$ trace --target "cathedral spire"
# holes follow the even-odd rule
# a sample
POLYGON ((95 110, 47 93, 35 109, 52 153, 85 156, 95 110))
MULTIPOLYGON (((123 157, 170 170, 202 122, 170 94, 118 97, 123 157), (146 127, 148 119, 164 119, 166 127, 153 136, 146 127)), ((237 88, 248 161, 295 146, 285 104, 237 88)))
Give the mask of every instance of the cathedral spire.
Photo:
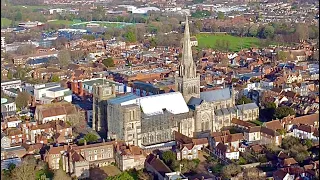
POLYGON ((184 32, 183 43, 182 62, 183 65, 189 67, 190 67, 191 64, 193 64, 192 50, 191 46, 190 37, 189 26, 188 17, 186 16, 185 28, 184 32))

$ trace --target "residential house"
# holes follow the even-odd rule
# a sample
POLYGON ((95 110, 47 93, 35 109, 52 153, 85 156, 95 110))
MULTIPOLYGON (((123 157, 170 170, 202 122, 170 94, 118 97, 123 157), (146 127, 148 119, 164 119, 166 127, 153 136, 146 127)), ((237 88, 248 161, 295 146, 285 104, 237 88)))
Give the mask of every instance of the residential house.
POLYGON ((208 140, 206 138, 198 139, 193 139, 180 133, 176 131, 174 131, 175 140, 177 145, 176 146, 176 150, 177 158, 178 160, 187 159, 191 160, 192 159, 197 159, 198 157, 198 151, 202 149, 204 145, 208 144, 208 140))
POLYGON ((266 144, 270 144, 281 145, 282 139, 282 137, 278 132, 271 129, 265 127, 261 127, 260 132, 261 139, 260 143, 265 145, 266 144))
POLYGON ((5 126, 8 128, 17 128, 22 121, 19 117, 15 116, 11 116, 13 117, 4 118, 6 119, 4 120, 7 125, 5 126))
POLYGON ((293 129, 293 136, 301 139, 306 139, 315 140, 319 141, 319 130, 314 128, 313 127, 309 125, 302 124, 297 127, 293 129))
MULTIPOLYGON (((20 159, 24 157, 27 153, 25 148, 21 146, 15 146, 13 147, 5 148, 1 148, 1 160, 17 158, 21 158, 20 159)), ((1 165, 3 162, 4 161, 1 161, 1 165)))
POLYGON ((89 161, 87 160, 70 146, 69 146, 66 152, 63 154, 61 162, 62 166, 62 169, 67 173, 71 173, 69 174, 73 177, 75 177, 78 179, 82 179, 89 178, 90 174, 89 168, 89 161))
POLYGON ((172 173, 171 169, 157 156, 153 154, 149 154, 146 158, 145 165, 145 169, 150 173, 154 175, 154 179, 162 180, 166 180, 165 179, 167 173, 172 173))
POLYGON ((60 168, 61 164, 60 162, 62 154, 67 150, 67 145, 55 147, 52 146, 54 145, 50 145, 50 148, 47 150, 46 151, 44 155, 44 159, 48 164, 49 168, 55 170, 60 168))
POLYGON ((216 155, 222 158, 234 159, 238 159, 239 157, 239 148, 240 141, 244 139, 243 135, 242 133, 232 134, 228 133, 230 132, 225 132, 221 134, 216 133, 212 133, 212 140, 211 147, 216 155))
POLYGON ((253 126, 255 127, 250 127, 246 130, 244 132, 244 139, 249 142, 253 142, 260 141, 261 139, 261 135, 260 130, 261 132, 261 127, 259 126, 253 126))
POLYGON ((256 126, 255 124, 245 121, 240 120, 236 118, 233 118, 231 122, 232 126, 236 127, 236 128, 244 130, 249 128, 252 127, 256 126))
POLYGON ((267 128, 271 129, 275 131, 284 129, 283 125, 281 124, 280 120, 271 120, 273 121, 265 122, 261 125, 267 128))
POLYGON ((10 142, 12 145, 21 143, 25 142, 26 138, 25 134, 22 132, 21 128, 7 128, 4 132, 8 137, 10 140, 10 142))
POLYGON ((44 124, 34 125, 36 126, 31 126, 30 130, 30 138, 29 138, 32 143, 41 143, 46 144, 47 140, 47 139, 51 139, 53 136, 54 141, 59 144, 61 143, 65 143, 72 142, 73 138, 72 133, 72 127, 68 124, 60 120, 55 120, 57 121, 51 121, 44 124))
POLYGON ((284 126, 287 131, 293 131, 295 125, 296 126, 297 126, 301 124, 309 125, 315 128, 318 128, 319 126, 319 114, 317 113, 315 114, 306 115, 298 117, 290 116, 284 118, 280 120, 281 122, 284 126))
POLYGON ((11 147, 11 142, 10 138, 3 133, 1 133, 1 147, 3 148, 7 148, 11 147))
POLYGON ((284 159, 280 164, 281 167, 288 167, 293 166, 298 164, 298 162, 293 158, 289 158, 291 157, 284 159))
POLYGON ((104 142, 104 139, 103 142, 99 143, 89 144, 85 141, 84 145, 81 146, 73 145, 72 149, 73 149, 80 154, 83 158, 89 162, 90 167, 101 167, 109 165, 114 162, 115 162, 114 143, 113 141, 111 142, 104 142))
POLYGON ((116 163, 118 167, 121 171, 126 171, 126 170, 134 168, 138 170, 139 169, 144 168, 144 164, 146 157, 146 155, 140 147, 132 145, 130 145, 128 146, 123 143, 119 142, 116 145, 116 158, 115 156, 116 163))
POLYGON ((295 180, 295 176, 294 175, 290 175, 289 173, 284 171, 281 169, 278 170, 273 173, 273 179, 276 180, 295 180))

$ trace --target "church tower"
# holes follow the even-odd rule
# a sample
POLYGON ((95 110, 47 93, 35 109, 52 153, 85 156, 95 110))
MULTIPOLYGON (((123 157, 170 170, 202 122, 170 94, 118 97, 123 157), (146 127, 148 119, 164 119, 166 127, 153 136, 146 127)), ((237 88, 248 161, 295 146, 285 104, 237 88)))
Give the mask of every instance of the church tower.
POLYGON ((186 102, 187 103, 188 103, 191 97, 195 97, 200 98, 200 74, 196 72, 196 66, 192 56, 192 52, 190 38, 189 25, 188 21, 188 17, 186 17, 185 29, 184 33, 183 42, 182 59, 179 66, 179 75, 176 76, 175 81, 176 90, 177 90, 182 93, 183 96, 186 102))

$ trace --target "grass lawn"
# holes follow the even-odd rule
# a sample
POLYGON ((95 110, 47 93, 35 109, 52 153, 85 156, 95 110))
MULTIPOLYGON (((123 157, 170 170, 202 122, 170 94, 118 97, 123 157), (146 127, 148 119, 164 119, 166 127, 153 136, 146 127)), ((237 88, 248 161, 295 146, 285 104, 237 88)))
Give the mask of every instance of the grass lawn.
POLYGON ((12 20, 5 18, 1 18, 1 28, 5 27, 9 27, 11 24, 12 20))
POLYGON ((205 47, 215 48, 217 40, 223 41, 221 40, 226 40, 230 42, 230 51, 236 52, 241 50, 241 46, 243 48, 249 48, 255 46, 255 47, 259 47, 260 43, 260 41, 258 38, 252 37, 238 37, 229 35, 215 34, 205 33, 201 33, 197 35, 196 35, 198 42, 200 48, 207 48, 205 47))
POLYGON ((263 122, 256 120, 252 121, 249 122, 256 124, 258 126, 262 126, 263 122))
POLYGON ((31 9, 32 11, 38 9, 47 9, 50 7, 48 6, 33 6, 23 5, 19 5, 17 6, 13 6, 15 7, 27 9, 31 9))
POLYGON ((48 23, 51 24, 63 24, 68 26, 73 24, 74 22, 73 21, 63 20, 57 20, 53 21, 49 21, 48 23))

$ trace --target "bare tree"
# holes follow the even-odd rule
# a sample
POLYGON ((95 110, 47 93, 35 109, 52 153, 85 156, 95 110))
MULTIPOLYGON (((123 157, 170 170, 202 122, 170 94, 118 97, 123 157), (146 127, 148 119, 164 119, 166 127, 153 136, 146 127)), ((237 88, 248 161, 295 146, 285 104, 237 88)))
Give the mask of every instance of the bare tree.
POLYGON ((70 52, 66 50, 63 50, 58 53, 58 58, 60 65, 61 66, 63 67, 69 65, 71 61, 71 57, 70 52))

